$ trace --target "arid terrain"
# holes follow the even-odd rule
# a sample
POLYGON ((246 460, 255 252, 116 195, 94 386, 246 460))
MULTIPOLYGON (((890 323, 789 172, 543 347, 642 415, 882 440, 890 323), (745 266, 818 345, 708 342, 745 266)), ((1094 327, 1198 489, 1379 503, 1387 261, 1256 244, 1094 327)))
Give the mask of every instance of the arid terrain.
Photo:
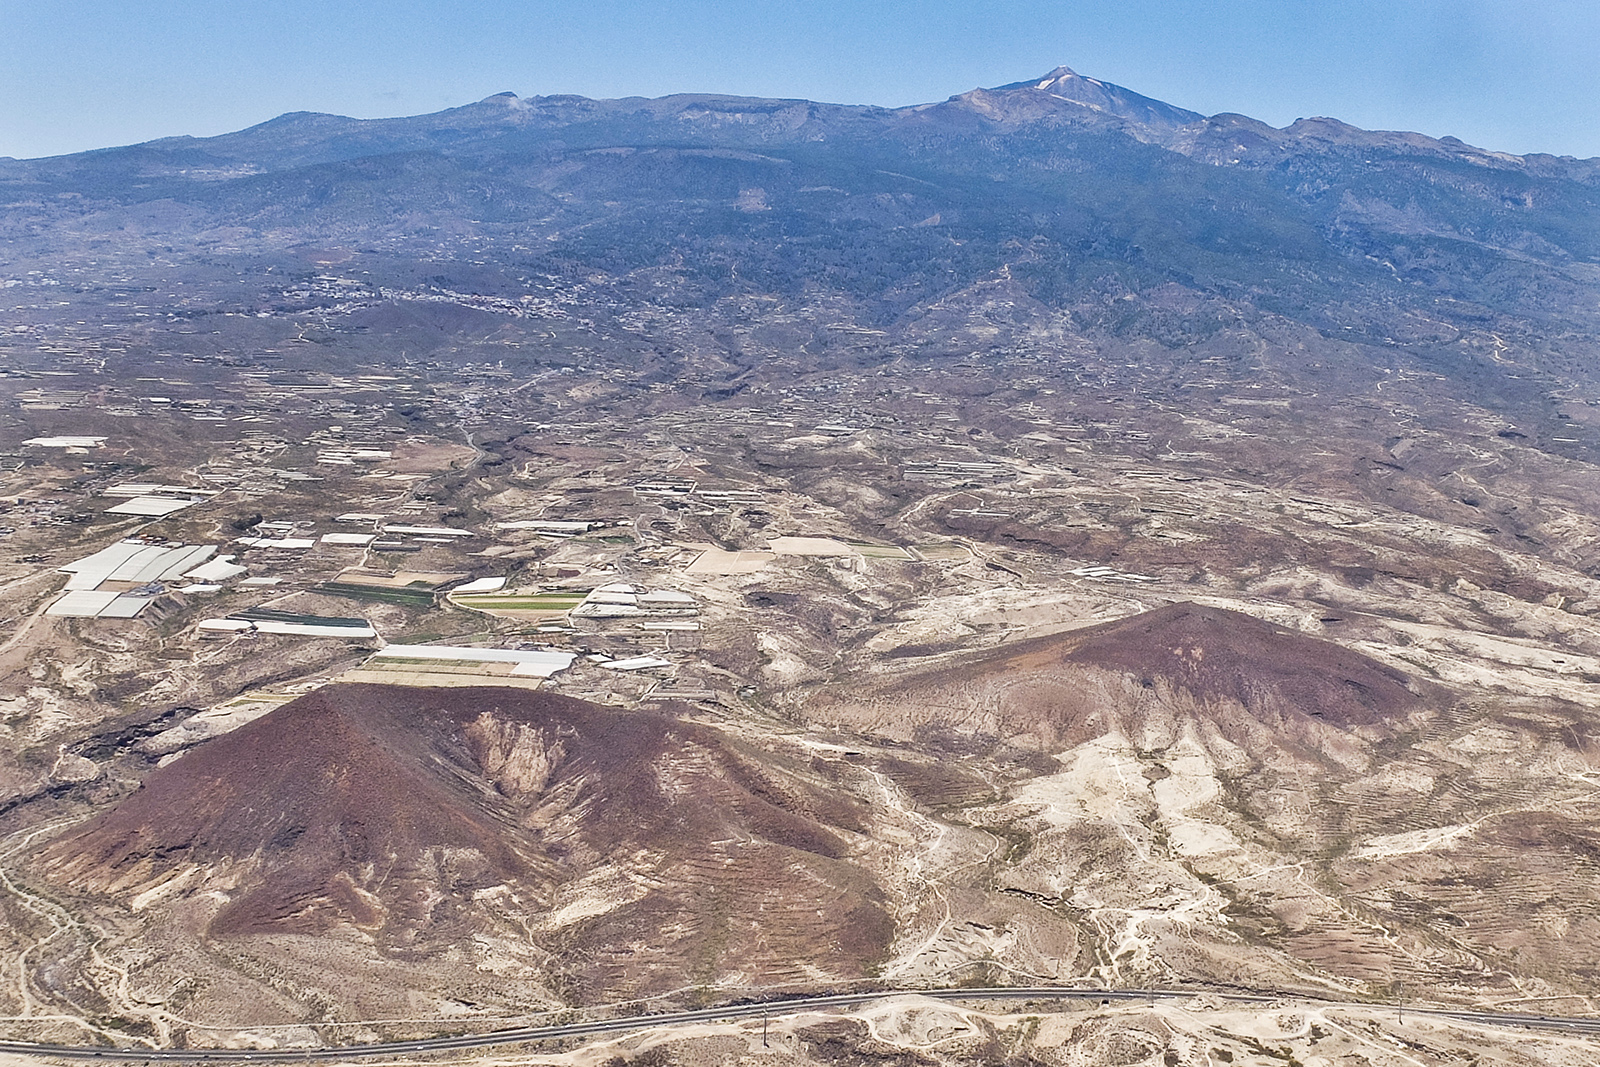
POLYGON ((1042 79, 899 110, 709 97, 616 101, 501 96, 439 115, 373 122, 294 114, 238 134, 0 165, 0 1037, 79 1044, 268 1049, 368 1042, 793 994, 883 989, 902 996, 856 1009, 731 1022, 468 1055, 459 1062, 594 1064, 1593 1064, 1596 1038, 1418 1014, 1427 1007, 1586 1017, 1600 1013, 1600 400, 1598 166, 1307 120, 1280 131, 1235 115, 1205 118, 1060 70, 1042 79), (1181 993, 1144 1002, 932 1002, 915 990, 1043 984, 1181 993))

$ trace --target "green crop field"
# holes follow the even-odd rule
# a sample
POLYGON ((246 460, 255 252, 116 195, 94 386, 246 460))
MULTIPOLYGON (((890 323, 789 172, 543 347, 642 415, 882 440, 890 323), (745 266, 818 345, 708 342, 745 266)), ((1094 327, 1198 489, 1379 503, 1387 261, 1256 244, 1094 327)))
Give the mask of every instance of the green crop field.
POLYGON ((393 604, 406 607, 423 608, 431 607, 435 601, 432 589, 409 587, 397 588, 333 582, 315 586, 314 591, 347 598, 393 604))
POLYGON ((331 617, 285 612, 262 608, 253 608, 229 614, 226 618, 247 621, 271 621, 297 625, 311 625, 362 629, 368 626, 367 620, 361 618, 331 617))

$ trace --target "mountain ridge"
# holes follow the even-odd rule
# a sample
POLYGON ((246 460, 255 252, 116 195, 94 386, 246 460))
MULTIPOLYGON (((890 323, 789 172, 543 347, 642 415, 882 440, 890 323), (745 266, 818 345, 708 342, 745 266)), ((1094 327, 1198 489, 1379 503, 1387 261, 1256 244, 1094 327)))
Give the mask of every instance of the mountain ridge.
POLYGON ((1329 141, 1381 138, 1392 144, 1396 138, 1413 147, 1424 145, 1491 157, 1505 162, 1535 160, 1600 164, 1600 157, 1579 157, 1538 152, 1515 154, 1474 146, 1454 137, 1399 130, 1367 130, 1328 116, 1305 117, 1281 128, 1233 111, 1208 116, 1077 72, 1064 64, 1041 76, 992 87, 979 87, 936 101, 896 106, 833 103, 797 97, 771 97, 683 92, 654 97, 633 96, 592 98, 574 94, 543 94, 524 97, 508 89, 465 104, 416 115, 357 118, 330 112, 290 111, 237 130, 209 136, 178 135, 60 155, 19 159, 0 157, 0 162, 28 164, 157 146, 217 145, 251 134, 299 123, 342 124, 350 129, 372 129, 475 115, 530 120, 547 108, 568 107, 614 111, 672 111, 674 106, 698 103, 738 104, 749 108, 802 105, 840 115, 854 113, 911 114, 954 104, 972 105, 994 99, 1044 97, 1145 126, 1172 130, 1193 125, 1232 125, 1242 118, 1254 129, 1308 139, 1314 129, 1329 141), (1341 139, 1327 135, 1333 128, 1345 134, 1341 139))

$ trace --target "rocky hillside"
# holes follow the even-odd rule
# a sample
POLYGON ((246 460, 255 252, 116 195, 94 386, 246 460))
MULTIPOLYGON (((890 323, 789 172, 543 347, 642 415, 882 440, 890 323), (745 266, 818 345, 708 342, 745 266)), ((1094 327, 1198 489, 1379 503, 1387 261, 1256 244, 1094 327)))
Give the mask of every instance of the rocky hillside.
POLYGON ((342 970, 358 960, 432 962, 442 967, 434 993, 443 997, 449 980, 484 985, 477 996, 525 1003, 556 995, 586 1000, 739 979, 758 985, 861 976, 884 954, 892 929, 881 890, 850 861, 869 846, 863 804, 800 765, 782 765, 711 729, 667 717, 512 689, 415 690, 346 684, 315 692, 152 773, 129 799, 50 844, 34 865, 60 886, 118 900, 174 939, 188 929, 229 952, 340 957, 321 977, 301 971, 299 982, 353 982, 342 970), (516 973, 520 989, 491 993, 494 974, 516 973))

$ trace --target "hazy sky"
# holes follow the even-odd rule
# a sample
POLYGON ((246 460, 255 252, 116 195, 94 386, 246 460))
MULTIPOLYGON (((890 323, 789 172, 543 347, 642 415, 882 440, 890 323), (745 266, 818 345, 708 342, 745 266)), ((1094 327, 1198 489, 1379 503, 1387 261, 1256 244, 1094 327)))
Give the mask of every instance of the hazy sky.
POLYGON ((703 91, 893 105, 938 100, 974 87, 1022 80, 1061 65, 1201 112, 1239 111, 1281 126, 1301 116, 1331 115, 1368 128, 1411 129, 1509 151, 1600 156, 1600 2, 1579 0, 793 0, 128 0, 0 0, 0 154, 28 158, 180 134, 208 135, 245 127, 289 110, 313 110, 367 117, 424 113, 499 93, 617 96, 703 91))

